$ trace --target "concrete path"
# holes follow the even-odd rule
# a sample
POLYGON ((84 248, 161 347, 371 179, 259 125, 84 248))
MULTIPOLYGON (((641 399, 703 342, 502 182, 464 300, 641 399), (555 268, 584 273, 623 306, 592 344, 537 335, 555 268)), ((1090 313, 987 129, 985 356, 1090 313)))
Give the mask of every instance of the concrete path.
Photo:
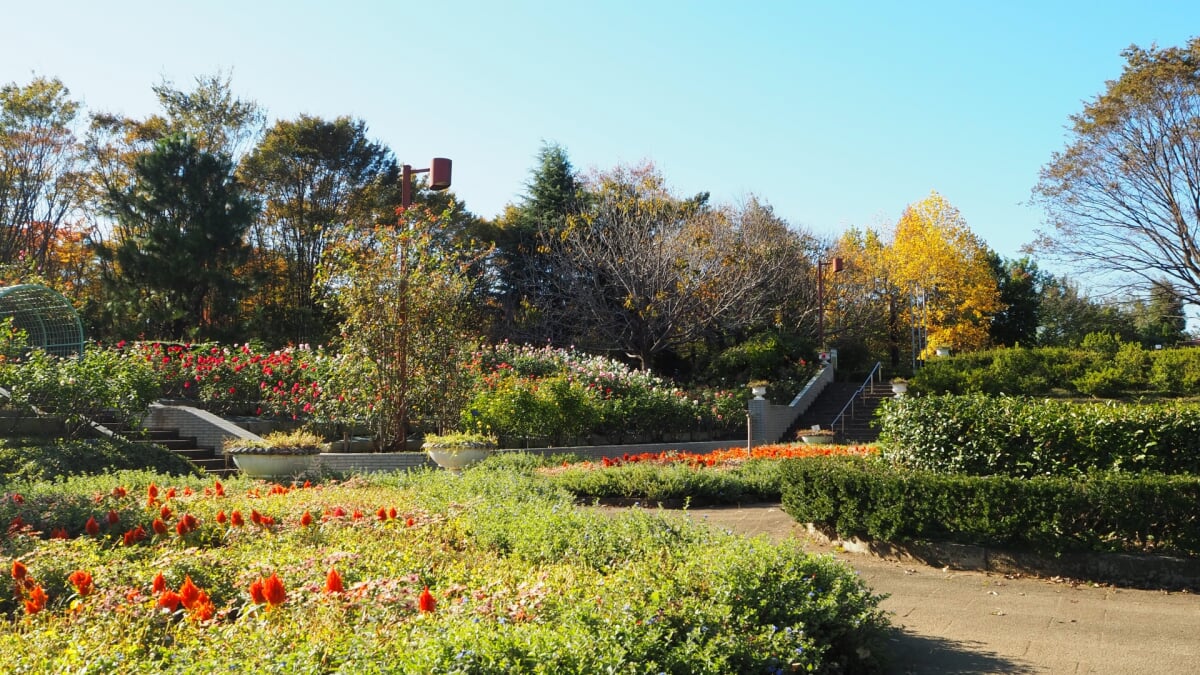
POLYGON ((1200 673, 1200 595, 1142 590, 934 568, 912 562, 887 560, 867 554, 849 553, 811 538, 776 503, 741 507, 697 508, 686 512, 692 519, 740 534, 766 536, 774 540, 800 537, 811 551, 831 554, 855 567, 875 592, 890 596, 882 603, 897 631, 890 637, 895 648, 893 664, 895 673, 1102 673, 1125 674, 1200 673))

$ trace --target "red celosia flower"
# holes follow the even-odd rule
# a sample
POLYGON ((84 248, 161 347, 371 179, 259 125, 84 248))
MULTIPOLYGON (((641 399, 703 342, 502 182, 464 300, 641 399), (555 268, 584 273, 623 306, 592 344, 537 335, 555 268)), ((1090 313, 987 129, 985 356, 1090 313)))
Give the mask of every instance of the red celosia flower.
POLYGON ((51 535, 51 539, 60 539, 64 540, 69 538, 69 534, 66 528, 59 527, 52 530, 51 535))
POLYGON ((426 586, 419 597, 419 609, 423 612, 433 612, 436 607, 436 600, 430 592, 428 587, 426 586))
POLYGON ((380 521, 387 521, 387 512, 384 507, 380 507, 376 513, 377 517, 380 521))
POLYGON ((413 527, 415 523, 415 522, 414 518, 410 517, 406 519, 406 527, 413 527))
POLYGON ((225 491, 223 485, 218 479, 214 484, 215 495, 221 497, 225 496, 225 491))
POLYGON ((251 522, 257 525, 261 525, 262 521, 262 515, 253 508, 251 514, 251 522))
POLYGON ((227 522, 227 517, 224 511, 220 509, 215 517, 216 522, 223 525, 227 522))
POLYGON ((313 519, 311 513, 306 510, 301 517, 299 522, 302 527, 309 527, 312 523, 313 519))
POLYGON ((185 486, 183 490, 183 495, 186 496, 191 496, 195 493, 194 492, 190 487, 185 486))
POLYGON ((164 521, 170 520, 172 513, 171 509, 167 505, 163 505, 160 511, 160 518, 164 521))
POLYGON ((355 520, 360 520, 365 517, 360 509, 355 509, 352 514, 352 518, 355 520))
POLYGON ((176 487, 172 487, 167 490, 165 496, 165 500, 170 500, 176 496, 176 487))
POLYGON ((14 503, 19 504, 24 504, 25 501, 23 496, 19 493, 15 493, 11 495, 11 499, 14 503))
POLYGON ((388 515, 390 519, 396 519, 397 517, 397 511, 395 507, 393 507, 388 510, 388 515))
POLYGON ((43 588, 39 585, 34 585, 24 602, 24 607, 27 614, 34 614, 44 609, 48 599, 43 588))
POLYGON ((93 591, 93 578, 90 573, 82 570, 77 570, 68 576, 68 582, 72 584, 79 596, 87 596, 93 591))
POLYGON ((239 510, 235 510, 231 514, 230 519, 231 525, 239 527, 244 526, 244 520, 239 510))
POLYGON ((340 575, 335 568, 330 568, 326 578, 325 591, 327 593, 340 593, 344 592, 344 587, 340 575))
POLYGON ((13 560, 11 575, 16 580, 22 580, 26 578, 27 574, 27 566, 18 560, 13 560))
POLYGON ((271 576, 267 578, 263 581, 263 593, 269 607, 274 607, 283 604, 286 600, 286 592, 282 581, 278 578, 277 574, 273 572, 271 576))
POLYGON ((107 515, 107 522, 110 527, 115 526, 119 523, 120 517, 117 511, 110 509, 107 515))
POLYGON ((201 593, 200 589, 193 582, 188 574, 181 586, 179 593, 182 605, 187 609, 191 610, 200 599, 201 593))
POLYGON ((264 591, 264 584, 263 579, 259 578, 250 584, 249 591, 252 601, 257 604, 262 604, 266 603, 266 599, 264 591))
POLYGON ((190 530, 186 521, 181 519, 176 526, 176 530, 177 536, 182 537, 186 535, 190 530))
POLYGON ((207 621, 212 619, 215 614, 215 608, 207 594, 201 590, 199 598, 191 609, 190 618, 194 621, 207 621))
POLYGON ((161 593, 167 589, 166 581, 164 576, 160 571, 152 581, 152 591, 157 594, 161 593))
POLYGON ((263 515, 260 519, 260 525, 267 527, 275 525, 275 521, 274 517, 263 515))
POLYGON ((160 518, 156 518, 152 523, 152 529, 156 535, 163 536, 168 535, 168 529, 164 521, 160 518))
POLYGON ((89 517, 89 518, 85 525, 85 530, 89 536, 97 536, 99 532, 99 526, 97 522, 94 517, 89 517))
POLYGON ((173 613, 178 610, 182 602, 182 598, 179 593, 168 589, 164 591, 160 594, 156 605, 173 613))
POLYGON ((346 513, 345 509, 341 506, 337 506, 332 509, 331 514, 334 517, 339 517, 337 518, 345 517, 346 513))
POLYGON ((159 492, 157 486, 152 482, 147 489, 148 503, 153 504, 157 499, 159 492))

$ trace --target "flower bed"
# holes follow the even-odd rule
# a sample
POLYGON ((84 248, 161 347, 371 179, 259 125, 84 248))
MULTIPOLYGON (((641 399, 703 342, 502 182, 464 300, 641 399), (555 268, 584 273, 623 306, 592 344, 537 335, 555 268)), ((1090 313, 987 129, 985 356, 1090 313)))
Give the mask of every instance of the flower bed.
POLYGON ((0 597, 0 667, 4 672, 131 671, 219 672, 263 667, 289 672, 591 672, 595 671, 752 672, 828 669, 860 671, 878 669, 879 601, 850 570, 830 558, 809 556, 795 544, 777 545, 725 535, 676 519, 635 512, 614 519, 574 508, 566 494, 514 471, 481 470, 457 478, 423 471, 313 486, 180 480, 170 487, 155 484, 163 477, 142 473, 23 485, 0 497, 0 517, 8 526, 0 551, 13 593, 0 597))

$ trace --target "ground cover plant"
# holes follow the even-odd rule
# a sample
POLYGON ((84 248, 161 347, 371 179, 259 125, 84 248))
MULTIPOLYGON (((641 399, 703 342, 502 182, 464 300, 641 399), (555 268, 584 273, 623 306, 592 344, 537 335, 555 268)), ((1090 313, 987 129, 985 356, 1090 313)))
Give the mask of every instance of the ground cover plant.
POLYGON ((759 445, 751 450, 737 447, 702 453, 679 451, 646 452, 593 461, 567 462, 541 468, 538 473, 553 484, 569 491, 583 502, 599 499, 642 500, 649 504, 664 502, 685 502, 690 505, 733 504, 781 500, 780 462, 790 458, 872 455, 878 451, 872 446, 812 446, 800 444, 759 445))
POLYGON ((736 673, 812 671, 869 671, 878 668, 879 602, 853 573, 831 558, 809 556, 794 543, 778 545, 710 531, 680 518, 638 511, 611 517, 575 507, 572 495, 511 466, 468 470, 462 477, 424 471, 286 487, 238 479, 225 483, 140 472, 9 485, 0 498, 0 520, 8 525, 0 550, 9 593, 0 594, 0 670, 7 672, 467 672, 583 673, 610 672, 736 673))

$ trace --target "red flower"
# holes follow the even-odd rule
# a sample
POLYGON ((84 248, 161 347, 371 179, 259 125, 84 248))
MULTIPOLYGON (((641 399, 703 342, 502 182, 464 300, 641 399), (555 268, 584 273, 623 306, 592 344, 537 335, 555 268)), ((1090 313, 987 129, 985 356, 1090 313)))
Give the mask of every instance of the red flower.
POLYGON ((233 526, 240 527, 244 526, 244 520, 242 514, 237 510, 233 510, 230 516, 230 521, 233 526))
POLYGON ((152 529, 156 535, 163 536, 168 535, 168 529, 164 521, 160 518, 156 518, 152 523, 152 529))
POLYGON ((360 509, 355 509, 352 514, 352 519, 356 520, 360 520, 365 516, 360 509))
POLYGON ((27 614, 34 614, 44 609, 48 599, 43 588, 39 585, 34 585, 24 602, 24 607, 27 614))
POLYGON ((157 606, 173 613, 178 610, 183 600, 180 594, 168 589, 162 592, 159 596, 157 606))
POLYGON ((216 522, 223 525, 227 522, 227 517, 224 511, 220 509, 215 517, 216 522))
POLYGON ((172 512, 168 506, 164 505, 160 511, 160 517, 163 521, 167 521, 171 518, 172 512))
POLYGON ((257 525, 262 525, 262 518, 261 514, 254 509, 252 509, 251 516, 251 522, 257 525))
POLYGON ((162 573, 159 572, 152 581, 152 591, 157 594, 165 591, 167 587, 165 579, 162 573))
POLYGON ((157 486, 153 482, 147 487, 148 503, 152 503, 156 501, 159 493, 157 486))
POLYGON ((16 580, 24 580, 27 575, 27 567, 18 560, 13 560, 11 575, 16 580))
POLYGON ((15 493, 11 495, 11 499, 14 503, 19 504, 24 504, 25 501, 23 496, 19 493, 15 493))
POLYGON ((433 612, 436 607, 436 600, 430 592, 428 587, 426 586, 420 596, 418 604, 421 612, 433 612))
POLYGON ((120 517, 117 511, 110 509, 107 515, 107 522, 110 527, 115 526, 119 523, 120 517))
POLYGON ((181 587, 179 593, 182 605, 189 610, 193 609, 201 597, 201 591, 190 578, 190 575, 187 575, 181 587))
POLYGON ((225 491, 223 485, 218 479, 214 484, 215 495, 221 497, 225 496, 225 491))
POLYGON ((269 607, 274 607, 283 604, 286 600, 286 592, 282 581, 278 578, 277 574, 273 572, 271 576, 265 579, 263 583, 263 593, 269 607))
POLYGON ((260 578, 251 583, 249 587, 249 593, 253 602, 256 604, 262 604, 266 603, 266 599, 264 591, 264 584, 263 579, 260 578))
POLYGON ((413 527, 415 523, 414 518, 410 517, 406 519, 406 527, 413 527))
POLYGON ((344 587, 340 575, 335 568, 330 568, 326 578, 325 591, 327 593, 340 593, 344 592, 344 587))
POLYGON ((380 507, 376 513, 377 517, 380 521, 387 521, 387 512, 384 507, 380 507))
POLYGON ((93 591, 93 578, 90 573, 82 570, 77 570, 68 576, 68 582, 72 584, 79 596, 87 596, 93 591))
POLYGON ((388 510, 388 517, 391 519, 396 519, 397 517, 397 511, 395 507, 393 507, 388 510))
POLYGON ((94 517, 89 517, 89 518, 85 525, 85 530, 89 536, 97 536, 99 532, 99 526, 97 522, 94 517))
POLYGON ((69 538, 69 534, 67 530, 63 527, 59 527, 52 530, 51 535, 51 539, 59 539, 64 540, 69 538))
POLYGON ((311 513, 306 510, 301 517, 299 522, 302 527, 309 527, 312 523, 313 519, 311 513))

